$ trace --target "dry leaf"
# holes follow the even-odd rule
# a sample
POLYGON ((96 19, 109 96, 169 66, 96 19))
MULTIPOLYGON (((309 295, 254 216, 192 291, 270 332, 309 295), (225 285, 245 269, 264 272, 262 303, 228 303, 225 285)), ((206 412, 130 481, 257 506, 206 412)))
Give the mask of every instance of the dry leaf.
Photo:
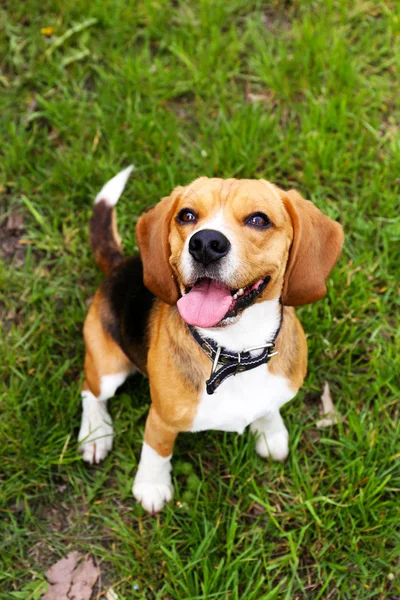
POLYGON ((12 213, 8 218, 6 226, 6 230, 9 232, 16 232, 20 231, 24 229, 24 219, 22 215, 18 214, 12 213))
POLYGON ((100 572, 98 568, 94 564, 93 560, 89 557, 86 557, 82 562, 75 570, 72 577, 72 585, 68 594, 68 600, 90 600, 93 588, 99 576, 100 572))
POLYGON ((259 93, 255 93, 249 92, 247 95, 247 101, 251 103, 263 103, 270 102, 272 95, 267 92, 259 93))
POLYGON ((70 552, 67 557, 60 560, 53 565, 46 573, 46 577, 49 583, 49 586, 47 591, 43 597, 43 600, 67 600, 72 578, 72 574, 75 568, 80 555, 78 552, 70 552))
POLYGON ((319 428, 327 427, 332 425, 338 423, 340 419, 340 415, 335 411, 335 409, 330 391, 329 385, 327 381, 325 381, 324 388, 323 392, 321 396, 321 402, 322 406, 320 410, 321 415, 325 416, 315 424, 319 428))
POLYGON ((47 592, 42 596, 42 600, 90 600, 94 586, 100 574, 100 570, 95 566, 92 559, 86 556, 79 565, 78 563, 82 556, 77 552, 70 552, 66 558, 60 560, 56 563, 47 571, 46 576, 49 584, 47 592))
POLYGON ((34 113, 37 107, 37 100, 35 95, 30 102, 27 109, 27 113, 25 115, 23 120, 25 124, 28 124, 30 120, 32 113, 34 113))
POLYGON ((110 587, 106 593, 105 596, 106 600, 118 600, 119 597, 118 596, 116 592, 110 587))
POLYGON ((101 131, 98 129, 97 128, 95 136, 92 143, 92 152, 93 154, 96 150, 98 146, 101 136, 101 131))

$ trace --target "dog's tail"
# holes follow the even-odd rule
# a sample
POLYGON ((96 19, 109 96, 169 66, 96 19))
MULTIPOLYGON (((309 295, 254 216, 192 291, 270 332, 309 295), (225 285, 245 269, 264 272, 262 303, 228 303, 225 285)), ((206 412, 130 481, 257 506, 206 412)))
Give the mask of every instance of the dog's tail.
POLYGON ((114 267, 122 261, 123 257, 121 243, 117 228, 116 216, 114 208, 117 203, 119 198, 123 191, 129 176, 133 168, 133 164, 119 173, 105 184, 97 196, 94 204, 93 215, 90 221, 89 232, 90 243, 94 254, 96 263, 107 276, 114 267))

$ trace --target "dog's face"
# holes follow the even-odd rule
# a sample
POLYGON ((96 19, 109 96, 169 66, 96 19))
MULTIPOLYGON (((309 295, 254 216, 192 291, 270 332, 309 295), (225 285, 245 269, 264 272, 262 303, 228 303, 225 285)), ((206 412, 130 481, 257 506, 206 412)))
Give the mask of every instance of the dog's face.
POLYGON ((263 181, 247 180, 223 180, 202 178, 186 188, 176 203, 175 216, 171 221, 169 240, 171 251, 170 260, 182 297, 178 302, 178 308, 184 320, 190 324, 205 327, 227 324, 238 318, 243 311, 252 304, 271 296, 276 283, 282 276, 285 268, 292 236, 291 222, 277 193, 272 186, 263 181))
POLYGON ((202 177, 185 188, 178 188, 154 208, 140 218, 137 228, 137 237, 144 267, 145 285, 163 300, 171 304, 177 303, 182 318, 190 324, 202 327, 222 326, 236 320, 251 304, 282 295, 283 303, 296 305, 312 302, 326 293, 325 282, 339 255, 343 240, 342 227, 324 215, 311 203, 304 200, 294 191, 287 193, 263 180, 210 179, 202 177))

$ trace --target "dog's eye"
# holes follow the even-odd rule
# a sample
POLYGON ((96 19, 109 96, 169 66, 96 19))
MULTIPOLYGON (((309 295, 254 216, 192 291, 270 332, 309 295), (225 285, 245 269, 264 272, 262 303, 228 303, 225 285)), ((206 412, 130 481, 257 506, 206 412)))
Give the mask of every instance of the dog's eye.
POLYGON ((245 219, 245 224, 256 228, 264 229, 273 224, 271 222, 269 219, 264 213, 260 212, 256 212, 245 219))
POLYGON ((198 219, 197 215, 193 210, 188 208, 183 208, 178 214, 176 218, 178 222, 182 224, 191 223, 196 223, 198 219))

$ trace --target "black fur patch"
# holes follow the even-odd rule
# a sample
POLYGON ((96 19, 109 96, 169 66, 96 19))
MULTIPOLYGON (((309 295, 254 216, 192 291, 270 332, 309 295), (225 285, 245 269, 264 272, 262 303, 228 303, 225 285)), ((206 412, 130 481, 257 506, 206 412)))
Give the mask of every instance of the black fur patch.
POLYGON ((102 317, 103 326, 120 346, 125 353, 142 371, 146 371, 147 354, 148 350, 148 321, 155 297, 143 284, 143 270, 140 255, 126 258, 107 279, 102 286, 103 296, 107 301, 108 309, 102 317))
POLYGON ((96 263, 102 269, 104 273, 108 274, 111 269, 123 260, 121 252, 117 241, 114 237, 112 219, 113 221, 113 207, 108 206, 104 200, 94 204, 93 213, 89 226, 89 234, 91 247, 95 256, 96 263))

